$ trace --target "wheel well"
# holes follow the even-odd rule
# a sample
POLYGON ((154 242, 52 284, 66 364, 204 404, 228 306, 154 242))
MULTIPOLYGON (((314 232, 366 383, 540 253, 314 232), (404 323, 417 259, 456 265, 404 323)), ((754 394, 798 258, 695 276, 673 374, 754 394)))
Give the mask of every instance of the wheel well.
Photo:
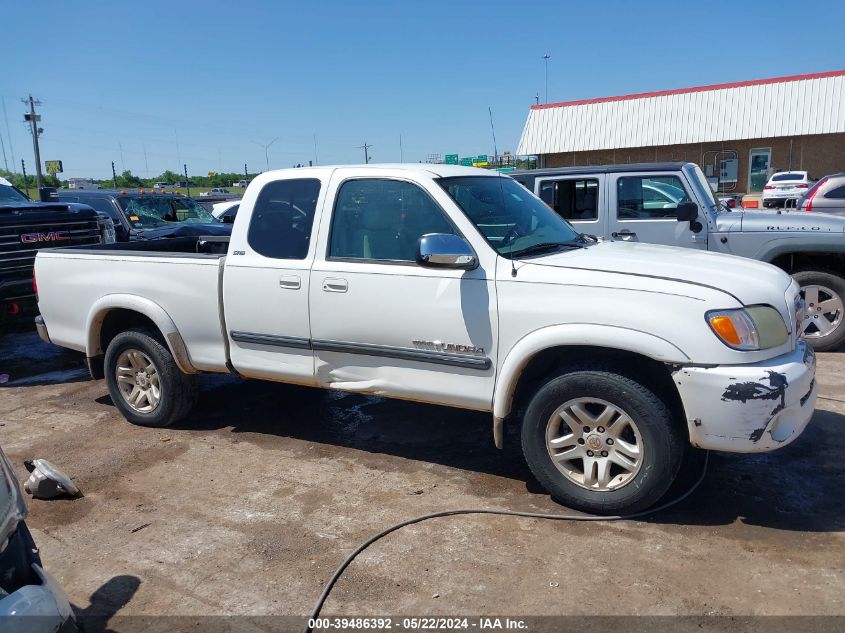
POLYGON ((799 252, 780 255, 773 259, 770 263, 791 274, 801 270, 827 270, 836 272, 841 274, 845 272, 845 254, 841 253, 823 253, 813 252, 811 253, 799 252))
POLYGON ((129 329, 144 329, 149 331, 155 338, 159 339, 162 343, 166 344, 162 335, 157 325, 147 316, 135 311, 126 309, 113 309, 108 312, 103 319, 100 330, 99 341, 99 348, 103 354, 111 341, 120 333, 129 329))
POLYGON ((534 394, 550 378, 558 375, 566 369, 585 363, 600 365, 614 370, 647 386, 664 399, 667 405, 686 432, 686 417, 681 399, 671 375, 671 366, 638 353, 621 350, 590 346, 559 346, 542 350, 530 359, 520 375, 514 392, 511 412, 508 417, 520 419, 534 394))

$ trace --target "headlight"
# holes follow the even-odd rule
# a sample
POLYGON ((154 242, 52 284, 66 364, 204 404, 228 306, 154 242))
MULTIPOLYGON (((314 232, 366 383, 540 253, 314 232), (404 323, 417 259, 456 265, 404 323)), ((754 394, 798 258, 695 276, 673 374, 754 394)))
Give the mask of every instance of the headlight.
POLYGON ((98 217, 98 224, 100 228, 100 232, 102 237, 102 243, 107 244, 111 244, 116 243, 116 234, 114 224, 110 217, 98 217))
POLYGON ((705 317, 711 329, 729 347, 740 350, 760 350, 778 346, 788 341, 788 331, 785 323, 779 312, 770 306, 752 306, 747 308, 711 311, 706 313, 705 317))

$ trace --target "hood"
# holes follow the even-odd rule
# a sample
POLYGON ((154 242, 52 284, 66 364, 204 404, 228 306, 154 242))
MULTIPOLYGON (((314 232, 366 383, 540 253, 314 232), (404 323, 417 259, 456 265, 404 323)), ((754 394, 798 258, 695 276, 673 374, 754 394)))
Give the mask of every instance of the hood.
POLYGON ((640 276, 700 286, 728 293, 747 306, 760 303, 771 304, 779 308, 783 306, 786 291, 792 280, 787 274, 772 265, 745 258, 692 249, 631 242, 601 242, 587 248, 523 260, 536 265, 614 273, 627 276, 640 276))
POLYGON ((16 529, 19 522, 26 518, 26 508, 21 490, 11 465, 1 448, 0 450, 0 552, 4 549, 10 536, 16 529))
POLYGON ((133 230, 133 234, 138 236, 141 239, 155 239, 175 237, 227 236, 231 235, 233 225, 221 223, 201 223, 181 224, 175 223, 171 226, 167 226, 163 227, 139 230, 133 230))
POLYGON ((800 234, 841 233, 845 232, 845 218, 832 215, 797 211, 786 213, 755 211, 745 211, 740 213, 734 212, 720 214, 717 218, 717 232, 738 232, 793 233, 800 234))

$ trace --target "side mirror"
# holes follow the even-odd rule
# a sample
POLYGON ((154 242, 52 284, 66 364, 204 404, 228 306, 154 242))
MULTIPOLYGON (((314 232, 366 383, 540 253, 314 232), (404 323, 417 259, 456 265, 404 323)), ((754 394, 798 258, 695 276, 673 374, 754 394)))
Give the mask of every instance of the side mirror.
POLYGON ((697 204, 693 202, 682 202, 677 205, 676 213, 678 222, 691 222, 697 220, 699 211, 697 204))
POLYGON ((421 236, 417 242, 416 259, 417 263, 423 266, 432 267, 470 270, 477 267, 478 263, 474 252, 468 243, 460 235, 433 233, 421 236))

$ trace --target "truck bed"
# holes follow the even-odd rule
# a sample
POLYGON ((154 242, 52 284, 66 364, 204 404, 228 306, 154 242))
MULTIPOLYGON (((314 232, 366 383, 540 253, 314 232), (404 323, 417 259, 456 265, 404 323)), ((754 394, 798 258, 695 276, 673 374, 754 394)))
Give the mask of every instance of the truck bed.
POLYGON ((89 341, 86 334, 94 323, 113 305, 135 305, 172 322, 182 337, 193 368, 204 371, 226 371, 226 343, 223 334, 220 288, 228 238, 190 237, 43 250, 36 259, 35 270, 39 294, 39 310, 49 324, 49 336, 54 343, 94 355, 103 351, 97 349, 98 341, 89 341))

